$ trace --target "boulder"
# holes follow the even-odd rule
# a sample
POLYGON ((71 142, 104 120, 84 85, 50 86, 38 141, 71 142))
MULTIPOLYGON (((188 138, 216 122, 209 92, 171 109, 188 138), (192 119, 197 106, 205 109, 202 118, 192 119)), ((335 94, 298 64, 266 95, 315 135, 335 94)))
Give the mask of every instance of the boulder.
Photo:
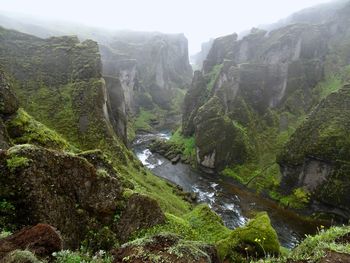
POLYGON ((123 262, 124 258, 128 258, 128 262, 133 263, 145 262, 184 263, 216 263, 220 262, 217 255, 217 252, 214 246, 198 242, 185 241, 181 239, 178 236, 170 234, 160 234, 149 238, 138 239, 132 242, 124 244, 121 248, 113 251, 114 259, 113 263, 123 262))
POLYGON ((165 216, 160 207, 157 201, 149 197, 143 195, 137 194, 133 194, 129 199, 127 203, 126 208, 122 213, 120 219, 118 223, 118 231, 121 241, 127 241, 131 234, 138 230, 148 228, 160 224, 165 223, 165 216))
POLYGON ((217 245, 218 250, 221 260, 229 260, 229 262, 240 262, 240 260, 244 260, 247 256, 252 257, 262 258, 268 255, 278 255, 280 252, 280 246, 277 234, 271 225, 269 217, 266 212, 261 212, 248 222, 246 226, 233 230, 229 237, 218 242, 217 245))
MULTIPOLYGON (((52 253, 62 250, 63 246, 62 238, 55 228, 49 225, 45 224, 39 224, 32 227, 26 227, 19 231, 7 237, 0 240, 0 260, 6 258, 7 255, 14 251, 19 250, 28 250, 33 253, 40 258, 51 257, 52 253)), ((14 255, 10 255, 9 258, 14 257, 14 255)), ((9 261, 12 262, 17 262, 15 261, 9 261)))
POLYGON ((123 200, 122 193, 123 189, 119 180, 107 172, 98 171, 93 165, 83 158, 70 154, 47 149, 31 145, 19 145, 11 148, 0 158, 0 169, 2 173, 0 180, 0 198, 8 201, 15 209, 15 215, 10 218, 11 223, 15 222, 19 226, 31 225, 41 222, 46 222, 55 227, 61 232, 65 246, 69 248, 77 248, 88 232, 96 231, 104 226, 109 226, 113 228, 115 214, 118 208, 118 204, 123 200))

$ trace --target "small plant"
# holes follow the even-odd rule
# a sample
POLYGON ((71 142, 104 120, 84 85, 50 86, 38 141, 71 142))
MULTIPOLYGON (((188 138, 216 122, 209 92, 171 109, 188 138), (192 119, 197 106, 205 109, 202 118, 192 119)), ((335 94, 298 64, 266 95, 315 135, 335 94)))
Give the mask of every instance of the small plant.
POLYGON ((92 255, 91 253, 87 252, 85 252, 83 248, 79 251, 73 252, 69 250, 65 250, 53 253, 53 257, 56 258, 55 263, 111 263, 112 261, 112 257, 105 252, 106 251, 100 250, 92 255))
POLYGON ((13 172, 18 168, 23 167, 27 167, 31 160, 25 157, 19 156, 13 156, 9 159, 7 159, 7 166, 11 172, 13 172))
POLYGON ((104 178, 109 176, 108 172, 104 169, 100 168, 98 169, 97 170, 97 176, 102 177, 104 178))

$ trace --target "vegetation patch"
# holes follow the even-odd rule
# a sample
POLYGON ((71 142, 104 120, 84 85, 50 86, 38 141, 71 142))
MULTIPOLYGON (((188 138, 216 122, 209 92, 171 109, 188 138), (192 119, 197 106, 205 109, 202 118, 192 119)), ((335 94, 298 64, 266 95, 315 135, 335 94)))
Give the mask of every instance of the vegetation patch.
POLYGON ((14 172, 19 168, 24 168, 28 166, 31 160, 25 157, 13 155, 8 159, 6 160, 7 164, 8 169, 9 167, 10 172, 14 172))
POLYGON ((6 125, 12 140, 16 144, 25 144, 27 143, 32 144, 36 144, 44 147, 63 150, 72 151, 76 151, 76 148, 73 147, 64 139, 57 133, 34 119, 22 109, 19 109, 15 117, 9 121, 8 121, 6 125))
POLYGON ((183 155, 188 158, 192 158, 195 157, 195 140, 194 136, 188 137, 184 137, 181 132, 181 128, 179 128, 171 137, 169 141, 169 142, 174 144, 178 146, 182 151, 183 155))

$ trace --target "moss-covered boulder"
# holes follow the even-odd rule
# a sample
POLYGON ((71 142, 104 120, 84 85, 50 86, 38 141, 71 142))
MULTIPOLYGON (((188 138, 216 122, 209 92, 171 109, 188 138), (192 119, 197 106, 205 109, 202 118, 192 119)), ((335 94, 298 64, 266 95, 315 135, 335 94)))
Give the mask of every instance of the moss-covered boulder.
POLYGON ((157 201, 149 197, 142 195, 138 194, 134 194, 129 197, 126 205, 126 209, 121 213, 120 219, 118 223, 118 232, 122 241, 127 241, 131 235, 136 231, 151 227, 160 224, 165 223, 165 217, 157 201))
POLYGON ((236 164, 240 164, 249 159, 251 151, 248 138, 245 129, 236 122, 231 120, 226 114, 219 98, 214 96, 198 110, 198 113, 194 121, 195 123, 195 139, 197 150, 197 161, 202 167, 210 169, 221 170, 229 163, 236 164))
POLYGON ((350 171, 349 167, 350 145, 349 135, 350 121, 350 85, 346 85, 337 92, 331 94, 318 105, 311 113, 306 120, 295 132, 278 158, 283 177, 282 176, 281 189, 282 193, 289 194, 297 188, 302 188, 310 194, 311 201, 318 203, 314 210, 321 212, 327 212, 337 214, 342 217, 350 218, 350 192, 349 177, 350 171))
POLYGON ((113 251, 114 259, 114 263, 127 261, 131 263, 144 262, 185 263, 218 263, 219 261, 215 247, 201 242, 186 241, 175 235, 171 234, 160 234, 148 238, 138 239, 129 243, 124 244, 121 248, 113 251))
POLYGON ((33 144, 44 147, 59 150, 77 150, 67 142, 64 138, 54 131, 48 128, 44 125, 37 121, 23 110, 20 108, 17 112, 6 121, 6 129, 10 138, 14 144, 33 144))
POLYGON ((261 212, 252 219, 243 227, 233 230, 229 237, 216 243, 218 251, 221 260, 227 260, 230 262, 245 262, 249 257, 258 258, 265 257, 268 255, 278 255, 280 252, 280 246, 276 232, 271 225, 269 217, 266 212, 261 212))
POLYGON ((96 168, 90 163, 86 159, 69 154, 30 145, 12 146, 0 159, 1 174, 0 199, 9 202, 14 208, 14 214, 9 219, 19 226, 26 225, 31 225, 41 222, 46 222, 57 228, 62 234, 66 247, 77 247, 89 231, 94 231, 104 225, 114 227, 114 217, 118 209, 118 203, 123 199, 121 182, 112 174, 105 173, 103 177, 98 173, 96 168))
POLYGON ((33 253, 40 258, 50 258, 54 252, 60 251, 63 248, 62 239, 59 233, 52 227, 46 224, 39 224, 32 227, 26 227, 15 233, 7 237, 0 240, 0 262, 4 261, 9 258, 13 257, 14 251, 23 250, 27 250, 33 253))

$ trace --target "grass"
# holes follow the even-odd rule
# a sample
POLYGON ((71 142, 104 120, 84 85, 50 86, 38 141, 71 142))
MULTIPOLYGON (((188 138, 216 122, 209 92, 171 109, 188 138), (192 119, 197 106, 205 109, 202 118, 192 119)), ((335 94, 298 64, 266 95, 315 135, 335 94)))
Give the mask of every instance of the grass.
POLYGON ((350 244, 348 243, 345 244, 336 242, 336 239, 349 233, 350 233, 350 226, 336 227, 332 227, 328 230, 324 230, 322 225, 320 231, 316 236, 307 236, 305 240, 293 250, 290 256, 293 260, 308 260, 308 262, 316 262, 324 256, 327 250, 336 251, 336 252, 350 254, 350 244))
POLYGON ((151 128, 150 122, 151 120, 156 118, 156 117, 152 112, 152 111, 141 109, 135 121, 133 126, 135 131, 141 130, 146 131, 152 131, 152 126, 151 128))
POLYGON ((181 128, 179 128, 171 137, 169 141, 171 143, 173 143, 177 145, 181 148, 183 148, 183 152, 184 156, 189 157, 194 157, 195 155, 195 139, 193 136, 189 137, 184 137, 181 133, 181 128))
POLYGON ((223 225, 222 219, 205 204, 196 206, 196 208, 189 212, 182 215, 175 215, 166 213, 166 223, 162 225, 158 225, 152 228, 138 232, 133 238, 148 236, 161 233, 173 233, 178 235, 187 240, 202 241, 210 244, 214 244, 220 240, 225 239, 232 232, 223 225))
POLYGON ((28 166, 31 160, 25 157, 13 155, 14 156, 10 156, 12 157, 6 160, 7 164, 7 166, 11 172, 14 172, 17 168, 24 167, 28 166))
POLYGON ((44 125, 36 120, 28 114, 22 109, 19 109, 16 114, 14 118, 7 123, 7 128, 10 132, 13 143, 18 144, 34 144, 45 147, 55 149, 71 151, 76 151, 76 148, 72 146, 60 135, 56 132, 48 128, 44 125))
POLYGON ((313 91, 314 95, 315 93, 317 97, 318 102, 319 101, 325 98, 330 94, 338 90, 342 87, 343 83, 341 76, 333 74, 324 81, 318 84, 313 91))

